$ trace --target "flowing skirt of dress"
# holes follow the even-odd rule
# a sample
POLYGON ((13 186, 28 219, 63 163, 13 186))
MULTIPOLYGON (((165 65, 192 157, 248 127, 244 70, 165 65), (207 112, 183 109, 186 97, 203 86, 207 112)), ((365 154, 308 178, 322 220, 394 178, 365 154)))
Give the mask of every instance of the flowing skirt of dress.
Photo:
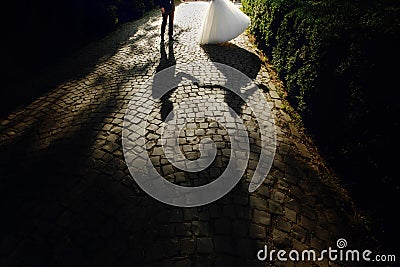
POLYGON ((203 44, 214 44, 219 43, 226 42, 235 38, 245 31, 250 24, 250 20, 248 16, 243 13, 238 7, 228 0, 212 0, 208 8, 198 35, 197 39, 198 43, 203 44))

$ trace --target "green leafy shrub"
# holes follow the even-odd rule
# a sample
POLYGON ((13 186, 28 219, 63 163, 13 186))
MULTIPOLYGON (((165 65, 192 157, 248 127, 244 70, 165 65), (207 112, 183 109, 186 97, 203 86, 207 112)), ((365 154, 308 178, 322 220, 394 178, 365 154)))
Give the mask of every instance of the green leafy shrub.
POLYGON ((124 22, 141 17, 144 14, 145 8, 144 0, 121 0, 121 1, 118 8, 119 12, 119 17, 121 20, 121 22, 124 22))
POLYGON ((157 0, 144 0, 144 3, 145 11, 148 11, 152 9, 156 6, 158 6, 159 1, 157 0))
POLYGON ((252 19, 250 30, 255 37, 259 46, 271 60, 280 78, 284 81, 288 95, 288 99, 302 116, 306 125, 310 129, 318 143, 322 152, 352 190, 354 195, 362 199, 372 210, 378 210, 394 199, 399 200, 400 183, 397 177, 396 163, 397 157, 387 150, 396 151, 399 147, 398 137, 400 133, 399 119, 400 111, 397 75, 398 70, 400 39, 400 5, 399 1, 357 0, 352 1, 344 0, 243 0, 243 9, 252 19), (379 196, 371 199, 371 195, 379 196))

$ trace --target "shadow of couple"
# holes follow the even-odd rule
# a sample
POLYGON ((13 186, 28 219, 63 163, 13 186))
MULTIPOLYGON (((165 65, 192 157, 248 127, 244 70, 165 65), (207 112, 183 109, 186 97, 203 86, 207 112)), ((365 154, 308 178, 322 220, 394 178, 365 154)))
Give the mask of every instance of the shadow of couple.
MULTIPOLYGON (((174 41, 169 41, 167 45, 163 42, 160 43, 160 60, 158 65, 156 68, 156 74, 153 81, 152 95, 153 99, 157 99, 162 102, 160 111, 162 121, 166 122, 168 114, 173 110, 173 103, 170 99, 173 93, 184 78, 191 81, 195 84, 201 87, 207 87, 209 86, 199 84, 199 81, 194 77, 184 71, 179 71, 176 73, 177 69, 176 64, 177 64, 174 51, 174 41), (168 47, 168 54, 166 48, 166 47, 168 47)), ((257 55, 236 45, 227 43, 229 44, 215 45, 204 45, 202 48, 212 62, 216 62, 224 64, 236 69, 243 73, 251 79, 255 79, 261 68, 261 62, 257 55)), ((219 88, 226 91, 226 101, 239 115, 246 99, 241 99, 232 92, 223 88, 219 88), (238 106, 231 105, 232 99, 236 99, 236 101, 240 103, 238 106)), ((243 84, 238 84, 239 87, 244 86, 243 84)), ((221 69, 222 73, 227 69, 221 69)), ((210 89, 211 89, 216 86, 211 86, 210 89)))

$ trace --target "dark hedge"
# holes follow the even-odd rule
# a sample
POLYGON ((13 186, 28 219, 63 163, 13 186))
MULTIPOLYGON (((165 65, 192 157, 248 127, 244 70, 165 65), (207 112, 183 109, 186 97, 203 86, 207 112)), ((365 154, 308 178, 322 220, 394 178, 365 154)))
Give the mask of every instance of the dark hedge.
POLYGON ((99 39, 115 29, 122 23, 142 17, 145 11, 153 9, 157 4, 159 0, 59 0, 55 1, 43 0, 32 1, 28 0, 5 1, 2 5, 2 32, 2 46, 3 50, 2 63, 2 79, 3 88, 0 94, 0 117, 12 111, 16 106, 26 103, 47 90, 43 88, 32 88, 30 81, 34 79, 41 74, 46 74, 47 70, 56 66, 78 49, 94 40, 99 39))
POLYGON ((25 0, 19 0, 12 2, 7 2, 2 8, 7 16, 4 35, 5 45, 10 44, 10 49, 21 44, 19 42, 23 41, 39 50, 50 49, 55 46, 66 49, 70 47, 78 47, 82 44, 99 37, 116 28, 118 24, 138 18, 142 16, 146 10, 152 9, 155 5, 154 0, 60 0, 56 1, 42 0, 35 1, 25 0))
POLYGON ((314 136, 321 150, 337 172, 340 174, 354 196, 361 200, 361 204, 371 210, 378 217, 392 203, 399 200, 399 181, 397 172, 399 141, 399 87, 398 82, 400 34, 400 7, 398 1, 334 0, 308 1, 302 0, 242 0, 244 11, 252 18, 251 33, 255 35, 258 45, 270 59, 279 76, 283 81, 288 93, 288 100, 302 116, 306 126, 314 136))

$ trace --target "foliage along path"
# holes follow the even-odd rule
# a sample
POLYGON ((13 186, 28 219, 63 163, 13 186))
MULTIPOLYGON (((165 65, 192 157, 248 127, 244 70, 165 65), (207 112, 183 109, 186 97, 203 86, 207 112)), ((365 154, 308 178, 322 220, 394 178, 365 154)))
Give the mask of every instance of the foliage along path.
MULTIPOLYGON (((279 95, 268 71, 245 33, 227 44, 201 47, 194 40, 206 7, 204 1, 180 4, 176 11, 176 41, 161 44, 159 34, 161 21, 159 12, 152 12, 144 18, 126 25, 104 39, 85 48, 54 73, 72 73, 73 78, 60 84, 25 107, 17 110, 0 121, 0 137, 1 177, 0 192, 2 213, 0 241, 0 266, 192 266, 260 266, 274 264, 269 262, 258 262, 256 252, 266 244, 269 249, 315 249, 319 251, 335 245, 338 238, 346 238, 352 247, 362 242, 361 231, 355 231, 353 218, 355 214, 353 207, 343 190, 332 182, 332 173, 326 168, 309 138, 300 132, 285 111, 285 102, 279 95), (177 208, 160 203, 143 192, 132 179, 124 162, 121 141, 123 119, 128 102, 135 93, 155 72, 172 65, 200 60, 220 62, 240 70, 257 83, 272 106, 277 126, 277 150, 272 169, 263 185, 254 193, 247 192, 248 182, 244 179, 227 195, 212 204, 195 208, 177 208)), ((185 131, 181 144, 187 157, 196 158, 199 138, 205 135, 211 136, 220 148, 214 168, 208 172, 209 177, 181 172, 172 166, 159 151, 159 132, 163 109, 170 109, 178 102, 192 97, 221 99, 237 110, 247 107, 237 97, 219 88, 201 88, 194 84, 190 87, 180 86, 155 108, 150 121, 151 135, 147 135, 149 154, 156 156, 153 162, 160 172, 177 183, 192 180, 204 183, 201 179, 217 176, 226 165, 222 151, 229 148, 225 130, 208 121, 201 121, 185 131)), ((260 137, 254 118, 244 113, 250 136, 256 144, 260 137)), ((256 165, 259 151, 255 148, 251 153, 246 176, 250 176, 256 165)), ((326 260, 317 264, 324 267, 328 264, 326 260)), ((284 263, 289 266, 295 263, 284 263)))

